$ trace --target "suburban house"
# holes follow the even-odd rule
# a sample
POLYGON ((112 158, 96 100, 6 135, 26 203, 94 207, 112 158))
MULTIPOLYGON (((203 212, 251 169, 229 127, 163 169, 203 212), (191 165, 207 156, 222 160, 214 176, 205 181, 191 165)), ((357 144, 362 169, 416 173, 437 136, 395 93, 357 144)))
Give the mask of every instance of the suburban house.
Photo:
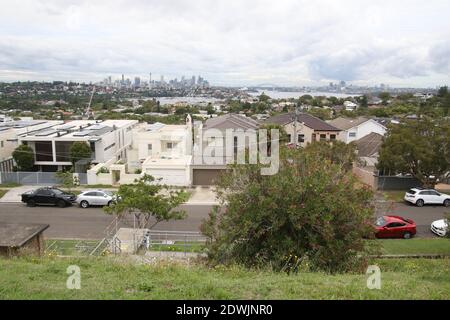
POLYGON ((90 163, 102 163, 112 159, 125 161, 127 157, 127 151, 132 142, 132 129, 138 124, 138 120, 108 120, 104 121, 86 120, 77 120, 23 134, 18 137, 19 143, 28 145, 35 151, 35 165, 39 167, 41 171, 48 172, 53 172, 73 165, 70 160, 70 149, 73 143, 78 141, 85 142, 90 145, 92 152, 90 163))
POLYGON ((34 120, 30 119, 16 120, 3 118, 5 121, 0 121, 0 172, 9 172, 13 171, 14 163, 12 159, 12 154, 15 148, 19 145, 18 138, 21 135, 38 131, 43 129, 52 127, 63 123, 63 121, 34 120))
POLYGON ((286 113, 274 116, 264 121, 264 124, 277 124, 283 126, 288 136, 288 144, 296 144, 299 146, 303 147, 312 142, 319 141, 330 141, 337 140, 341 130, 330 124, 318 118, 306 113, 300 113, 296 115, 295 113, 286 113))
POLYGON ((364 167, 375 167, 378 161, 379 151, 383 142, 383 135, 373 132, 355 141, 358 153, 358 156, 364 167))
MULTIPOLYGON (((256 121, 244 115, 231 113, 206 120, 204 124, 200 123, 194 127, 194 147, 193 151, 192 182, 193 185, 213 185, 218 176, 226 170, 228 164, 235 160, 235 154, 229 155, 226 154, 226 135, 227 129, 232 129, 235 133, 239 130, 245 131, 250 130, 257 130, 260 124, 256 121), (204 151, 208 148, 215 148, 222 149, 222 154, 213 154, 209 155, 204 151)), ((238 144, 237 135, 233 134, 231 143, 235 151, 238 144)))
POLYGON ((192 151, 192 119, 188 115, 185 125, 168 125, 160 123, 148 124, 142 124, 133 130, 133 141, 131 149, 129 150, 128 165, 128 171, 141 170, 142 174, 146 173, 158 179, 164 184, 182 186, 188 186, 192 183, 191 173, 192 151))
POLYGON ((327 122, 330 124, 342 130, 339 139, 347 143, 349 143, 360 139, 371 133, 377 133, 383 136, 387 133, 387 129, 385 126, 378 122, 373 119, 363 117, 353 118, 348 118, 340 117, 335 119, 327 122))
POLYGON ((47 224, 27 224, 5 223, 0 223, 0 256, 12 257, 17 255, 26 254, 43 255, 45 248, 43 233, 50 226, 47 224))
MULTIPOLYGON (((13 152, 17 145, 16 145, 15 141, 17 138, 17 136, 14 130, 14 129, 7 127, 0 127, 0 166, 6 160, 10 159, 13 152)), ((4 170, 0 170, 1 171, 6 171, 4 170)))
POLYGON ((344 104, 345 110, 348 111, 355 111, 358 107, 359 106, 355 103, 351 101, 345 101, 344 104))

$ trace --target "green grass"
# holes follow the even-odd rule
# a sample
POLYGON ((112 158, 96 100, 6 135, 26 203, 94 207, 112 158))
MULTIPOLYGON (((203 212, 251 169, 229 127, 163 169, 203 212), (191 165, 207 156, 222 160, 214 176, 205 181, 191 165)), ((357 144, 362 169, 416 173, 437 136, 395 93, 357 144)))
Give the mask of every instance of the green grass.
POLYGON ((0 199, 10 190, 5 189, 0 189, 0 199))
POLYGON ((55 255, 70 256, 79 256, 88 255, 96 246, 100 241, 92 240, 81 241, 77 240, 52 240, 48 239, 50 240, 46 240, 46 246, 48 252, 55 255))
POLYGON ((391 255, 399 254, 397 255, 406 254, 443 254, 450 255, 450 239, 423 239, 415 238, 407 240, 402 239, 394 240, 395 239, 378 240, 382 247, 382 254, 393 254, 391 255))
POLYGON ((381 290, 369 290, 366 286, 368 276, 364 274, 350 274, 332 275, 321 273, 300 273, 295 275, 259 270, 250 270, 239 267, 227 267, 211 268, 201 265, 192 265, 188 266, 165 263, 148 265, 132 263, 108 257, 93 258, 17 258, 9 260, 0 257, 0 299, 450 299, 450 259, 434 260, 417 259, 389 260, 375 260, 370 262, 381 267, 381 276, 382 286, 381 290), (67 275, 66 270, 71 265, 79 265, 81 272, 81 290, 70 290, 66 288, 67 275))
POLYGON ((23 186, 21 184, 15 183, 2 183, 4 184, 0 184, 0 188, 11 188, 23 186))
POLYGON ((198 253, 203 252, 205 247, 203 243, 199 242, 175 242, 174 244, 170 245, 154 244, 150 249, 150 250, 155 251, 162 251, 189 252, 194 252, 198 253))

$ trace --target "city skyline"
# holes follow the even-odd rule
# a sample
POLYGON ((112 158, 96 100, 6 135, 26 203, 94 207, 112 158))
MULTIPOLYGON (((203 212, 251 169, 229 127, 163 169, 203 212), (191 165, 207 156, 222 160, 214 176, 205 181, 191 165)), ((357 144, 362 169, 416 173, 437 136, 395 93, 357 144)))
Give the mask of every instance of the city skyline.
POLYGON ((271 83, 281 86, 320 86, 343 80, 356 85, 369 86, 385 83, 393 87, 434 87, 450 84, 450 21, 445 17, 450 8, 448 1, 379 1, 375 4, 368 1, 347 0, 345 5, 330 1, 280 1, 275 4, 269 1, 246 2, 238 1, 217 1, 214 16, 208 1, 189 2, 185 1, 107 1, 23 1, 20 5, 4 1, 0 15, 0 81, 52 80, 90 82, 98 82, 109 76, 120 78, 123 73, 130 75, 131 82, 136 76, 146 80, 151 69, 155 80, 162 74, 170 79, 183 74, 200 74, 213 85, 248 86, 271 83))

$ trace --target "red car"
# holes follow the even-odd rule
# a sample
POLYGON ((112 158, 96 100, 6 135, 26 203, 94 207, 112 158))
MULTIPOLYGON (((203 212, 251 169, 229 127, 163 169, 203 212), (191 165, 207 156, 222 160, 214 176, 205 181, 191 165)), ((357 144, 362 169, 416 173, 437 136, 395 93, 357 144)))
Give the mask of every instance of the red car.
POLYGON ((400 238, 409 239, 416 234, 416 224, 413 220, 400 217, 401 216, 383 216, 378 218, 377 219, 375 224, 376 234, 376 238, 400 238))

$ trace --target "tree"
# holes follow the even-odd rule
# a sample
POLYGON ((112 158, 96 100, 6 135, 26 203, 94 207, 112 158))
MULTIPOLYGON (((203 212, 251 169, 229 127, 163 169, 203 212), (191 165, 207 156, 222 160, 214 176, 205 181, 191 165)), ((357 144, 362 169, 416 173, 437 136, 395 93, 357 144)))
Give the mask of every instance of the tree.
POLYGON ((21 171, 30 171, 33 169, 34 165, 35 158, 33 149, 30 146, 22 144, 15 149, 12 154, 14 160, 17 165, 18 169, 21 171))
POLYGON ((379 98, 382 99, 382 103, 383 105, 387 105, 389 100, 390 100, 391 97, 389 92, 380 92, 378 95, 379 98))
POLYGON ((90 147, 87 143, 83 142, 74 142, 70 148, 70 159, 73 165, 75 165, 78 161, 87 159, 91 159, 92 151, 90 147))
POLYGON ((426 116, 416 121, 410 121, 394 126, 390 127, 381 148, 377 168, 385 174, 389 172, 392 174, 410 174, 417 178, 427 187, 432 187, 436 184, 437 180, 442 180, 449 176, 450 168, 450 122, 447 120, 440 121, 431 119, 426 116))
POLYGON ((202 225, 202 231, 208 238, 207 245, 209 261, 213 264, 241 264, 251 267, 269 267, 279 271, 295 271, 307 265, 312 270, 321 270, 329 272, 341 272, 363 268, 366 264, 366 253, 370 252, 363 238, 374 235, 369 223, 373 219, 372 192, 369 188, 358 186, 356 178, 344 168, 334 163, 324 153, 319 160, 317 150, 281 148, 279 173, 272 176, 261 176, 259 165, 232 165, 228 174, 222 176, 218 184, 217 193, 223 207, 216 207, 202 225))
POLYGON ((339 166, 345 170, 350 171, 357 159, 357 149, 354 143, 347 144, 341 141, 334 141, 333 143, 325 142, 319 142, 306 145, 305 151, 310 153, 319 161, 330 161, 331 163, 339 166))
POLYGON ((56 176, 60 181, 63 186, 64 186, 70 193, 72 188, 79 185, 79 180, 73 177, 73 170, 68 170, 70 171, 58 171, 56 172, 56 176))
POLYGON ((134 216, 137 228, 146 228, 151 229, 159 223, 163 221, 176 220, 184 219, 186 215, 184 211, 175 209, 189 199, 189 195, 184 191, 174 191, 165 186, 159 184, 155 184, 155 179, 151 176, 146 174, 134 184, 130 185, 121 185, 117 193, 118 198, 121 200, 111 206, 104 209, 106 213, 116 215, 120 218, 126 215, 130 215, 134 216))

